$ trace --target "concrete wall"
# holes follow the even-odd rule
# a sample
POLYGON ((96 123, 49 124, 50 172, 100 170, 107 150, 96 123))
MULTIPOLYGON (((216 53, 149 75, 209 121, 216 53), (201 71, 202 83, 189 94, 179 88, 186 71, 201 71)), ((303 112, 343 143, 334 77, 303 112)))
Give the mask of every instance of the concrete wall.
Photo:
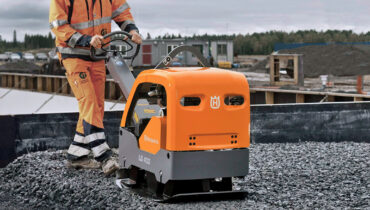
POLYGON ((15 140, 17 131, 16 130, 16 122, 14 117, 8 116, 0 116, 0 167, 5 167, 9 162, 13 160, 17 157, 16 152, 16 145, 15 140))
POLYGON ((252 143, 292 142, 309 141, 337 142, 344 141, 366 142, 370 143, 370 103, 366 102, 360 103, 335 103, 313 104, 298 104, 276 105, 258 105, 252 106, 251 127, 251 137, 252 143))
MULTIPOLYGON (((0 149, 0 167, 5 166, 8 162, 16 157, 29 152, 42 151, 49 149, 66 149, 71 142, 75 133, 75 128, 78 117, 78 113, 65 113, 63 114, 49 114, 27 115, 5 116, 0 116, 0 140, 1 144, 0 149)), ((113 147, 118 147, 118 131, 122 115, 122 112, 106 112, 104 121, 108 144, 113 147)))
MULTIPOLYGON (((289 142, 312 141, 337 142, 341 141, 370 142, 370 103, 325 103, 327 104, 277 105, 256 105, 251 107, 251 143, 257 143, 289 142)), ((1 138, 0 157, 0 167, 4 166, 11 161, 17 156, 30 152, 46 150, 51 148, 56 149, 66 149, 74 136, 75 126, 78 116, 77 112, 67 114, 48 114, 32 115, 0 116, 0 134, 1 138)), ((105 116, 105 128, 109 145, 113 147, 118 147, 118 130, 121 120, 122 112, 107 112, 105 116)))

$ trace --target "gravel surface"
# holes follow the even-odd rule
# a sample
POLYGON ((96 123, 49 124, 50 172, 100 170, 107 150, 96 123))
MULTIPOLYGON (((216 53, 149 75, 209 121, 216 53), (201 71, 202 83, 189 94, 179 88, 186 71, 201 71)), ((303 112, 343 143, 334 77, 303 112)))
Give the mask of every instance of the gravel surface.
POLYGON ((158 203, 126 190, 120 190, 114 184, 114 177, 106 177, 98 170, 78 170, 66 169, 64 165, 65 155, 63 151, 53 151, 32 153, 21 157, 0 171, 0 208, 11 209, 48 209, 52 208, 65 209, 96 209, 100 208, 129 209, 167 208, 172 209, 208 209, 212 208, 229 209, 259 209, 263 208, 272 209, 282 208, 287 209, 336 209, 340 208, 359 209, 370 209, 370 144, 345 142, 346 143, 310 143, 288 144, 260 144, 251 146, 251 153, 250 174, 244 179, 235 179, 235 187, 240 187, 248 191, 248 196, 245 200, 188 202, 169 204, 158 203))

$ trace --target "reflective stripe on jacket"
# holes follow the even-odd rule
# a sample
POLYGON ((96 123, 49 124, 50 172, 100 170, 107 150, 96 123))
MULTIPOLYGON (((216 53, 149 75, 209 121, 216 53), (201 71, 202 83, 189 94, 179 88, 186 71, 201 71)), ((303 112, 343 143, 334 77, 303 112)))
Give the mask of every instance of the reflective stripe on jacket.
POLYGON ((120 25, 122 30, 126 29, 127 25, 135 23, 130 12, 130 8, 126 0, 51 0, 49 18, 50 27, 56 38, 56 45, 63 57, 70 55, 75 58, 77 54, 83 56, 89 55, 90 49, 76 46, 77 41, 84 35, 94 36, 95 35, 104 35, 111 32, 111 21, 113 20, 120 25))

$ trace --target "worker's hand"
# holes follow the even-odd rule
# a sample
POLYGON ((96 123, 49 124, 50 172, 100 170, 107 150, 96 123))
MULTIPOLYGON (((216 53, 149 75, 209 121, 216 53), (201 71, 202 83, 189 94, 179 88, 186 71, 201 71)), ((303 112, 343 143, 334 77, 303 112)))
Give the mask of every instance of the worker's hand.
POLYGON ((141 44, 142 43, 142 39, 139 33, 135 30, 132 30, 129 32, 132 36, 132 41, 137 44, 141 44))
POLYGON ((99 45, 103 44, 103 38, 104 40, 103 36, 99 35, 94 35, 96 36, 93 36, 90 42, 90 45, 94 47, 94 48, 98 48, 99 45))

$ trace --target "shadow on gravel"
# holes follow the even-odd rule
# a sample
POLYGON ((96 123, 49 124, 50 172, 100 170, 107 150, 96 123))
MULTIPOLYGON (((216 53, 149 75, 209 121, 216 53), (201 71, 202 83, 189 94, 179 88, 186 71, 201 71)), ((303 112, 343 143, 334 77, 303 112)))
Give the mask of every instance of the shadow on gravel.
POLYGON ((239 191, 241 192, 237 192, 217 193, 206 193, 189 195, 179 195, 171 198, 164 201, 159 201, 162 203, 176 203, 178 204, 192 202, 198 202, 215 201, 213 202, 222 201, 235 201, 239 200, 239 201, 247 199, 248 193, 244 191, 239 191))

